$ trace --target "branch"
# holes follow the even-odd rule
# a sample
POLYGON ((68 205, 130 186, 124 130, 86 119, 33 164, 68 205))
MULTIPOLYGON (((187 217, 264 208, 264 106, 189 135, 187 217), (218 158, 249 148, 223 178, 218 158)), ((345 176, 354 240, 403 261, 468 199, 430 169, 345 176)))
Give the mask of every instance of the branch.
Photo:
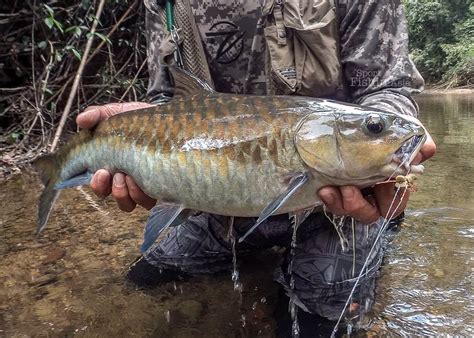
POLYGON ((100 0, 97 11, 94 18, 89 37, 86 44, 85 50, 78 69, 74 79, 73 85, 60 121, 54 137, 53 142, 49 151, 53 152, 57 146, 58 142, 67 119, 71 109, 76 93, 86 62, 91 48, 98 22, 104 6, 105 0, 100 0))
MULTIPOLYGON (((126 11, 121 17, 114 25, 105 37, 110 38, 113 33, 120 27, 121 23, 127 19, 130 14, 130 13, 134 7, 138 4, 138 0, 135 0, 135 1, 126 11)), ((91 54, 87 59, 86 63, 90 62, 99 52, 105 43, 105 41, 101 41, 91 54)), ((69 85, 72 79, 69 75, 70 74, 66 74, 66 77, 69 77, 63 85, 61 90, 61 94, 59 94, 59 97, 61 97, 63 92, 69 85)), ((49 104, 52 100, 54 98, 49 98, 46 102, 46 104, 49 104)), ((83 59, 84 59, 88 56, 84 55, 83 55, 83 59)))

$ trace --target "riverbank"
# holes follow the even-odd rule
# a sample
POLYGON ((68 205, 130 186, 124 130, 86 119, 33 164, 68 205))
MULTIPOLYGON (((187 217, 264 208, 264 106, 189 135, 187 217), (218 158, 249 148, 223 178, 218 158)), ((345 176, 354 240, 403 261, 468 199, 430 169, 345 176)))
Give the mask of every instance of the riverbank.
POLYGON ((474 95, 474 88, 461 88, 443 89, 427 88, 420 94, 423 95, 474 95))

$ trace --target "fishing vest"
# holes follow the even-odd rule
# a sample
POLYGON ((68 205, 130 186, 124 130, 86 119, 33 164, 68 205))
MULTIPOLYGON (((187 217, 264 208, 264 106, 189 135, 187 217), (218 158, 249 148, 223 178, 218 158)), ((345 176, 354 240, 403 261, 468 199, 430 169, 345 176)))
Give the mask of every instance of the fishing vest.
MULTIPOLYGON (((334 0, 266 0, 263 6, 261 19, 264 25, 263 33, 266 45, 266 62, 267 94, 286 95, 294 94, 317 97, 331 97, 340 98, 344 97, 342 77, 342 69, 340 61, 337 7, 334 0)), ((191 8, 190 0, 176 0, 174 6, 175 32, 166 32, 160 48, 161 62, 168 64, 180 61, 186 69, 212 85, 213 83, 203 45, 191 8), (178 55, 180 60, 176 59, 177 46, 180 46, 178 55)), ((166 18, 164 9, 160 6, 160 14, 164 23, 166 18)), ((260 63, 254 67, 261 67, 260 63)))

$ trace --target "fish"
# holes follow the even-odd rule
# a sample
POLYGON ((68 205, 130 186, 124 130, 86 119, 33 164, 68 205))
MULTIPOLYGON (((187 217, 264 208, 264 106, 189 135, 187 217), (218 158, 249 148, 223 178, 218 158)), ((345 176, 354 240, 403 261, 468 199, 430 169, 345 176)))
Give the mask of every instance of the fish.
POLYGON ((33 162, 40 174, 45 188, 40 197, 37 226, 38 234, 46 225, 60 190, 89 184, 94 172, 101 168, 130 175, 145 193, 159 201, 153 209, 146 224, 142 251, 147 250, 165 228, 180 224, 197 211, 229 216, 258 217, 255 227, 272 215, 299 212, 323 205, 316 193, 323 186, 355 185, 361 188, 368 187, 395 175, 423 172, 423 166, 410 164, 426 140, 426 131, 421 122, 415 118, 372 108, 323 99, 298 96, 257 96, 222 93, 216 92, 207 84, 182 69, 170 67, 176 93, 170 102, 143 109, 121 113, 104 120, 91 130, 82 130, 55 153, 42 156, 33 162))

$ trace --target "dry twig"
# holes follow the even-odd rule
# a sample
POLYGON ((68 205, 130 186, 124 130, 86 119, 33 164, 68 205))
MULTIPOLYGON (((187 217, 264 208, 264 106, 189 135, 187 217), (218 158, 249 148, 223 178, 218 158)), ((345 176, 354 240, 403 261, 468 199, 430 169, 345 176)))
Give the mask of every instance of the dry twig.
POLYGON ((100 0, 97 11, 94 18, 90 33, 82 58, 81 62, 75 76, 71 91, 62 115, 51 146, 50 151, 54 151, 57 145, 66 121, 72 106, 81 77, 90 51, 100 16, 102 12, 104 6, 105 0, 100 0))

